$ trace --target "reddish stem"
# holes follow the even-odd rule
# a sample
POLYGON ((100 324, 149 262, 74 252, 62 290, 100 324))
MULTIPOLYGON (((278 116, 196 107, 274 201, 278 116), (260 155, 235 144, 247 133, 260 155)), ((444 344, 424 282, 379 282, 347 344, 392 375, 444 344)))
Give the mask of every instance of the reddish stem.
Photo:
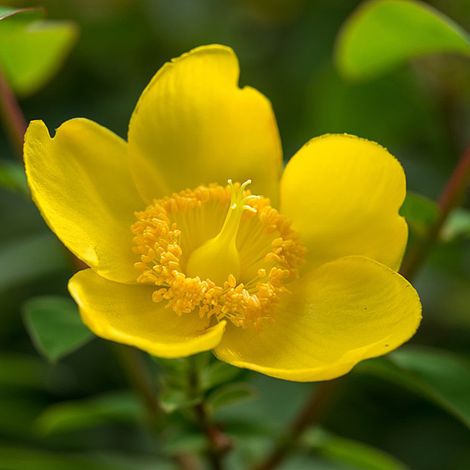
MULTIPOLYGON (((222 432, 222 430, 212 421, 207 409, 206 403, 203 399, 201 402, 195 405, 194 410, 196 419, 201 431, 205 434, 208 446, 207 455, 211 469, 214 470, 222 470, 225 468, 224 461, 225 454, 232 449, 233 444, 230 438, 222 432)), ((192 392, 196 395, 200 394, 200 381, 199 370, 195 359, 192 357, 190 359, 189 381, 192 392)))
POLYGON ((20 160, 22 160, 24 135, 27 127, 25 118, 15 96, 12 91, 1 69, 0 70, 0 114, 4 124, 6 131, 13 146, 20 160))
POLYGON ((470 145, 464 152, 442 192, 438 202, 438 206, 439 210, 437 219, 429 229, 424 239, 415 245, 406 256, 400 271, 402 275, 408 279, 412 279, 421 267, 438 238, 447 219, 452 211, 461 201, 470 182, 470 145))
POLYGON ((280 439, 265 460, 253 468, 253 470, 272 470, 276 468, 288 457, 292 450, 292 444, 296 443, 307 429, 320 422, 328 408, 335 394, 333 393, 340 382, 338 379, 333 381, 322 382, 317 385, 300 412, 294 420, 286 434, 287 438, 280 439))

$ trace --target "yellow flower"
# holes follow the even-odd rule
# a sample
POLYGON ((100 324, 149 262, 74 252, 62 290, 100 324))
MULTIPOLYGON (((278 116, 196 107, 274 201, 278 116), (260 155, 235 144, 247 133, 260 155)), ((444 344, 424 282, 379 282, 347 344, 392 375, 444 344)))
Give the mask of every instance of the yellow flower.
POLYGON ((349 371, 358 361, 387 353, 409 339, 417 329, 422 314, 419 299, 413 287, 397 272, 407 240, 407 225, 397 212, 405 196, 405 175, 398 161, 378 144, 349 135, 326 135, 311 140, 292 157, 282 175, 281 145, 270 101, 251 87, 238 88, 238 60, 230 48, 212 44, 194 50, 163 66, 145 89, 130 120, 128 143, 94 122, 75 118, 61 125, 52 139, 43 121, 32 121, 25 137, 25 160, 29 184, 35 201, 50 227, 73 253, 91 267, 74 275, 68 286, 80 308, 82 319, 99 336, 138 347, 160 357, 180 357, 212 349, 220 360, 279 378, 300 381, 332 379, 349 371))

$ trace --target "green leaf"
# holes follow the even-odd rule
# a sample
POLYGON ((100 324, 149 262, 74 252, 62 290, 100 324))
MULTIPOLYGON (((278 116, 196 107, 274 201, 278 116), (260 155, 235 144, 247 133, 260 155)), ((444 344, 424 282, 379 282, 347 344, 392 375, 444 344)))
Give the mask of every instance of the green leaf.
POLYGON ((448 218, 442 230, 441 234, 441 238, 445 241, 450 241, 456 238, 461 237, 470 237, 470 211, 460 208, 458 208, 453 210, 453 211, 448 218))
POLYGON ((306 432, 302 440, 303 444, 314 449, 317 453, 331 461, 348 465, 348 468, 356 468, 359 470, 405 470, 406 466, 390 455, 378 449, 358 441, 337 436, 320 429, 313 429, 306 432))
POLYGON ((28 188, 25 175, 24 170, 21 165, 12 162, 6 161, 0 161, 0 187, 10 190, 23 193, 28 193, 28 188))
POLYGON ((456 355, 436 349, 408 347, 392 353, 386 358, 373 359, 360 364, 355 370, 360 373, 365 373, 380 377, 386 380, 404 387, 432 401, 462 421, 470 429, 470 362, 456 355))
POLYGON ((410 0, 372 0, 361 5, 350 17, 345 23, 337 41, 336 54, 336 60, 339 70, 345 77, 353 79, 364 79, 377 76, 412 58, 425 55, 439 53, 459 53, 470 57, 470 40, 468 34, 443 14, 423 3, 410 0))
POLYGON ((55 237, 50 233, 40 233, 11 242, 0 249, 0 266, 8 266, 8 269, 0 270, 0 291, 6 290, 12 286, 45 276, 55 272, 68 270, 70 263, 67 261, 64 249, 60 245, 55 237))
POLYGON ((189 367, 188 358, 177 358, 169 359, 152 356, 152 359, 158 367, 161 372, 162 378, 163 376, 166 382, 169 378, 171 380, 169 381, 177 387, 182 386, 188 381, 189 367))
POLYGON ((425 235, 430 226, 437 220, 438 214, 438 207, 436 203, 430 199, 426 197, 412 192, 408 192, 405 200, 400 210, 400 213, 407 221, 413 234, 419 237, 425 235))
POLYGON ((210 394, 207 399, 207 405, 213 412, 223 407, 235 404, 255 398, 257 395, 256 389, 248 383, 242 382, 237 383, 232 383, 218 388, 210 394))
POLYGON ((43 434, 60 434, 66 432, 74 431, 97 426, 109 423, 136 423, 142 420, 142 407, 134 395, 127 392, 121 392, 119 393, 113 393, 90 399, 73 401, 57 404, 50 407, 39 416, 36 421, 36 426, 39 432, 43 434))
POLYGON ((3 20, 7 18, 14 18, 14 20, 26 21, 30 21, 35 19, 39 19, 43 14, 43 10, 40 8, 20 8, 0 7, 0 20, 3 20))
POLYGON ((184 433, 180 433, 176 435, 173 435, 162 444, 162 451, 168 455, 200 453, 207 449, 207 438, 201 433, 194 434, 187 430, 184 430, 184 433))
MULTIPOLYGON (((10 394, 14 397, 23 397, 25 400, 29 392, 37 393, 46 391, 51 392, 59 391, 61 393, 66 393, 73 382, 70 371, 66 365, 51 365, 38 356, 29 355, 9 352, 4 352, 0 354, 0 391, 4 394, 10 394)), ((0 407, 0 422, 2 422, 1 409, 0 407)), ((24 408, 24 403, 20 405, 24 408)), ((1 401, 4 400, 3 394, 1 401)))
POLYGON ((93 465, 89 460, 78 457, 62 455, 56 453, 33 449, 17 447, 10 447, 2 446, 0 449, 0 460, 5 469, 14 470, 29 470, 33 468, 36 470, 59 470, 59 468, 66 468, 69 470, 81 470, 85 464, 88 470, 99 470, 98 464, 93 465))
MULTIPOLYGON (((6 439, 13 439, 22 440, 36 437, 32 429, 31 424, 41 411, 42 405, 37 403, 31 398, 31 394, 24 394, 26 397, 20 392, 17 397, 9 395, 5 396, 3 391, 0 402, 0 432, 2 436, 2 442, 6 439)), ((0 456, 0 462, 3 462, 0 456)))
POLYGON ((201 370, 201 375, 200 379, 201 383, 201 388, 204 390, 208 390, 210 389, 231 381, 240 375, 241 369, 232 366, 223 362, 219 361, 215 361, 210 364, 201 370))
POLYGON ((37 349, 50 361, 54 362, 84 345, 94 337, 90 331, 82 322, 79 315, 77 307, 73 301, 64 297, 58 297, 48 296, 46 297, 40 297, 29 300, 24 306, 24 320, 28 331, 37 349))
POLYGON ((108 452, 104 453, 102 452, 90 454, 84 453, 70 453, 51 451, 15 446, 2 445, 0 448, 0 456, 1 468, 7 470, 84 470, 146 470, 150 469, 169 470, 175 466, 157 458, 139 455, 112 454, 108 452))
POLYGON ((158 397, 161 408, 167 413, 172 413, 178 410, 189 408, 201 402, 202 400, 202 396, 192 397, 188 395, 188 391, 184 389, 177 389, 169 387, 164 387, 166 388, 162 389, 158 397))
MULTIPOLYGON (((427 232, 431 225, 435 223, 437 219, 439 210, 436 202, 424 196, 412 192, 408 192, 405 200, 400 210, 400 214, 406 219, 413 235, 419 238, 423 237, 427 232)), ((458 208, 453 210, 445 223, 441 233, 441 240, 447 242, 459 237, 470 237, 470 211, 462 208, 458 208)))
POLYGON ((10 85, 17 94, 24 95, 34 93, 52 77, 60 67, 72 46, 76 40, 78 31, 76 25, 70 22, 48 21, 40 19, 43 10, 37 9, 1 9, 0 14, 0 65, 10 85))
POLYGON ((46 363, 37 357, 10 353, 2 353, 0 356, 0 388, 4 390, 7 387, 35 389, 41 390, 47 388, 47 379, 48 367, 46 363))

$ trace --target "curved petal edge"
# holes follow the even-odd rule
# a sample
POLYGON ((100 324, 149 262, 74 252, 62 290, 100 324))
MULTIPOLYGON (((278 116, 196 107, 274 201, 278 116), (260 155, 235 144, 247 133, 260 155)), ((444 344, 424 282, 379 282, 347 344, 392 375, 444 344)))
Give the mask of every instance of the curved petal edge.
POLYGON ((120 284, 102 278, 91 270, 84 270, 75 274, 69 282, 69 291, 79 307, 83 322, 97 335, 103 338, 136 347, 156 356, 167 358, 183 357, 212 349, 220 342, 225 328, 224 321, 210 327, 205 320, 200 319, 197 315, 180 316, 151 300, 152 288, 148 286, 120 284))
POLYGON ((313 271, 301 282, 294 286, 292 295, 282 306, 274 319, 257 331, 244 331, 228 326, 225 335, 215 351, 218 358, 235 366, 254 370, 274 377, 296 381, 316 381, 333 379, 348 372, 360 361, 385 354, 400 346, 414 335, 421 321, 421 304, 417 293, 408 281, 388 267, 368 258, 357 256, 348 256, 323 265, 313 271))

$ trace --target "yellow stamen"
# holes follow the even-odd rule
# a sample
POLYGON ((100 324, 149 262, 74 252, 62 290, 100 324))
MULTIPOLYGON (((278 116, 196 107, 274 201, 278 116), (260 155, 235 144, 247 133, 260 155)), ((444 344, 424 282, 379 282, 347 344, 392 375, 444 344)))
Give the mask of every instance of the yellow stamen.
POLYGON ((268 199, 258 196, 252 196, 246 189, 249 181, 241 185, 230 181, 227 187, 212 185, 199 187, 193 190, 185 190, 154 202, 142 212, 136 213, 137 220, 132 227, 134 235, 134 250, 141 259, 135 264, 140 273, 137 282, 155 285, 152 301, 163 302, 178 315, 193 313, 209 319, 220 320, 224 318, 241 327, 256 327, 272 315, 279 300, 288 291, 287 284, 297 276, 297 271, 304 258, 304 248, 298 241, 288 222, 270 205, 268 199))

